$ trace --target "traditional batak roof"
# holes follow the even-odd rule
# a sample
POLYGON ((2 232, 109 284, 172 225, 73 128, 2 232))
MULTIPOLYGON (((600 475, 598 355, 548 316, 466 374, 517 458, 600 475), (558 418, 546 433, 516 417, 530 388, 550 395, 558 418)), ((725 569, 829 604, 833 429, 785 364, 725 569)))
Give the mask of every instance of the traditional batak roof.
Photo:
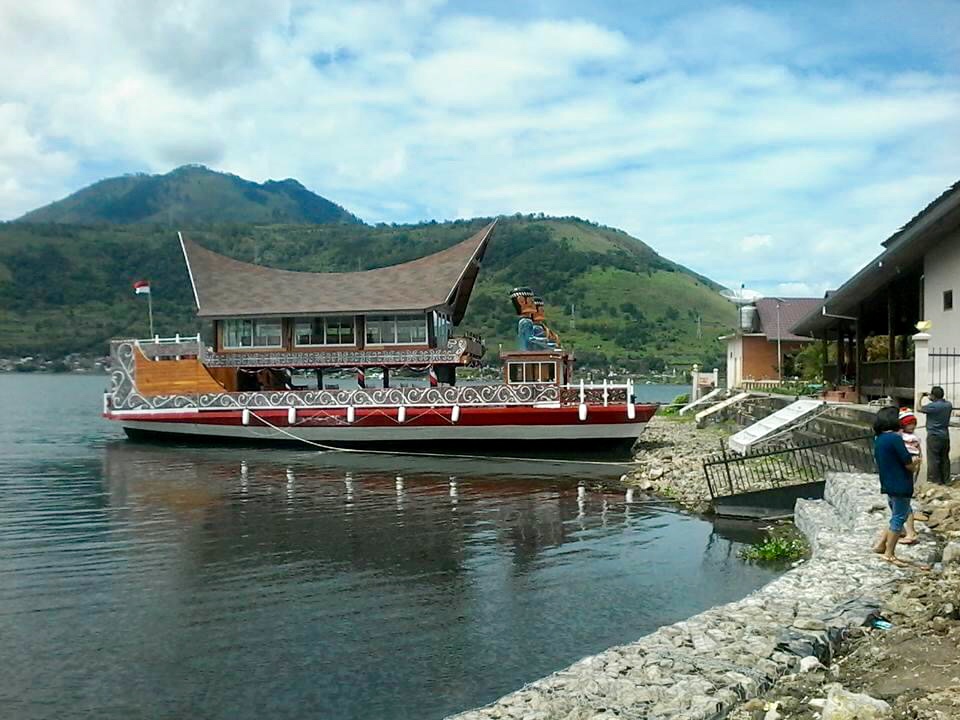
MULTIPOLYGON (((791 332, 791 327, 823 304, 820 298, 783 298, 779 301, 780 309, 780 329, 779 340, 784 341, 799 341, 812 340, 809 336, 802 336, 791 332)), ((769 340, 774 341, 778 340, 777 308, 778 300, 774 298, 762 298, 756 302, 761 331, 769 340)))
POLYGON ((205 318, 228 318, 417 311, 449 306, 452 310, 454 325, 462 319, 487 245, 495 225, 495 220, 473 236, 440 252, 398 265, 357 272, 335 273, 318 273, 281 270, 238 261, 203 248, 180 233, 179 237, 193 287, 198 316, 205 318))

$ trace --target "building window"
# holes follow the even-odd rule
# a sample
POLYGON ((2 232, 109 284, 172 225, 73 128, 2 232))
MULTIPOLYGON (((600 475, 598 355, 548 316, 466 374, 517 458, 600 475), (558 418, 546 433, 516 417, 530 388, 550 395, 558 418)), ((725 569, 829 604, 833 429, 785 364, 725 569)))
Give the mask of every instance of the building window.
POLYGON ((943 310, 948 311, 953 309, 953 294, 952 290, 948 290, 943 292, 943 310))
POLYGON ((408 344, 425 344, 427 340, 427 315, 401 315, 399 316, 367 316, 366 321, 366 344, 371 345, 408 344))
POLYGON ((278 319, 237 319, 223 321, 223 339, 224 347, 229 349, 250 348, 282 348, 282 321, 278 319))
POLYGON ((331 345, 355 345, 354 318, 351 316, 332 316, 330 317, 321 317, 297 319, 295 325, 295 344, 300 347, 331 345))
POLYGON ((521 383, 554 383, 556 380, 556 364, 552 362, 510 362, 508 365, 508 376, 510 384, 521 383))

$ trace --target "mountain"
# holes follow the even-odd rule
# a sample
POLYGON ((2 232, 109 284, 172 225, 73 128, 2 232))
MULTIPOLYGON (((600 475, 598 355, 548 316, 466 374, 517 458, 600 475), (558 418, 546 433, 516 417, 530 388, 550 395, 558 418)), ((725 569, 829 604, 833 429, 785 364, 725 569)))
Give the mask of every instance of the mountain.
MULTIPOLYGON (((725 355, 717 337, 734 326, 734 307, 718 295, 716 284, 658 255, 652 248, 625 233, 572 217, 514 216, 501 219, 491 242, 461 330, 476 332, 487 338, 488 362, 495 361, 499 344, 505 349, 515 347, 516 319, 508 296, 511 288, 526 284, 545 297, 548 323, 577 354, 580 366, 604 367, 611 365, 641 371, 671 362, 719 365, 725 355)), ((196 333, 201 326, 194 317, 192 291, 174 230, 157 224, 84 226, 33 222, 0 223, 0 355, 62 355, 72 351, 105 353, 109 337, 147 335, 145 299, 133 296, 131 281, 147 278, 151 281, 157 332, 166 335, 196 333)), ((396 226, 219 223, 191 230, 191 236, 202 245, 245 261, 294 270, 351 271, 394 264, 446 248, 480 229, 489 218, 463 221, 396 226)))
POLYGON ((229 174, 217 172, 200 165, 185 165, 163 175, 134 174, 102 180, 60 200, 30 212, 19 218, 20 222, 92 225, 111 224, 156 223, 179 227, 221 222, 250 223, 332 223, 361 224, 361 220, 333 202, 311 192, 295 180, 270 181, 260 184, 229 174))

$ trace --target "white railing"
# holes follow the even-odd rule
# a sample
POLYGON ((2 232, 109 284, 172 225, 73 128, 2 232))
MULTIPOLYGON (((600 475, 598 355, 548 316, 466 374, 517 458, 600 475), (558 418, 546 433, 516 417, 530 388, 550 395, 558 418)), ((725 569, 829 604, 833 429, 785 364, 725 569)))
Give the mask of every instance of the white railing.
POLYGON ((199 357, 203 355, 203 345, 200 333, 194 336, 182 336, 178 333, 173 337, 161 337, 157 335, 149 339, 139 339, 132 342, 147 357, 156 360, 163 358, 174 358, 178 360, 185 355, 195 355, 199 357))
POLYGON ((616 402, 630 401, 633 391, 633 384, 631 379, 624 383, 612 383, 604 379, 602 383, 587 383, 582 380, 577 384, 560 386, 561 392, 561 398, 570 398, 571 391, 576 393, 580 404, 601 401, 604 406, 608 406, 611 401, 616 402), (617 398, 620 390, 624 393, 623 398, 617 398))
POLYGON ((179 333, 172 337, 160 337, 158 334, 151 338, 141 339, 135 339, 136 344, 170 344, 194 342, 201 343, 201 336, 198 332, 195 336, 181 336, 179 333))

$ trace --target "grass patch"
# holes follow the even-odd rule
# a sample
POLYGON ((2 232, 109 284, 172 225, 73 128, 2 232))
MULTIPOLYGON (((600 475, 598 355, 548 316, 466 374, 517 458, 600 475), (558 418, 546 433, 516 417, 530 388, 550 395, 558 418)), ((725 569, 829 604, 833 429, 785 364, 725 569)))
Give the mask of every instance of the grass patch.
POLYGON ((794 561, 805 557, 810 550, 803 536, 791 525, 776 528, 770 532, 766 538, 740 551, 739 556, 744 560, 763 563, 768 562, 775 562, 794 561))

